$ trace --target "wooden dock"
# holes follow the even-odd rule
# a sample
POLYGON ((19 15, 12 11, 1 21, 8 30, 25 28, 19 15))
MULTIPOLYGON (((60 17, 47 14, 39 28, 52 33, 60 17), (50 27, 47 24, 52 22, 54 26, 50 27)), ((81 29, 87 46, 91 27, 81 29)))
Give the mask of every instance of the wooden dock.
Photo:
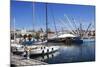
POLYGON ((16 55, 11 55, 11 64, 17 66, 28 66, 41 65, 46 65, 48 63, 43 62, 33 59, 27 59, 24 57, 16 55))

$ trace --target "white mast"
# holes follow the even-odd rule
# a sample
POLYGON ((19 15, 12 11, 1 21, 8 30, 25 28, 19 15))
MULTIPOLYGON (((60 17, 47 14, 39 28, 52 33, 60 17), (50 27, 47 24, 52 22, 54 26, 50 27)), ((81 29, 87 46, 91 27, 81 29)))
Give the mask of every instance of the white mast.
POLYGON ((16 29, 15 31, 15 16, 13 21, 14 25, 14 43, 15 41, 15 37, 16 39, 15 33, 16 29))
POLYGON ((34 30, 34 26, 35 18, 34 14, 35 16, 35 8, 34 1, 32 5, 33 9, 33 32, 34 30))

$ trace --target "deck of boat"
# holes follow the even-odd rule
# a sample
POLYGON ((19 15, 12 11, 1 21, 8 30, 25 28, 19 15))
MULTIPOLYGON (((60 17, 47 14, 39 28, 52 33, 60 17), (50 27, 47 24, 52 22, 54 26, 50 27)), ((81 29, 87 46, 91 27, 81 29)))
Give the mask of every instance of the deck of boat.
POLYGON ((48 63, 43 62, 33 59, 24 59, 26 58, 21 56, 15 55, 11 55, 11 65, 20 66, 28 66, 39 65, 43 64, 41 65, 46 65, 48 63))

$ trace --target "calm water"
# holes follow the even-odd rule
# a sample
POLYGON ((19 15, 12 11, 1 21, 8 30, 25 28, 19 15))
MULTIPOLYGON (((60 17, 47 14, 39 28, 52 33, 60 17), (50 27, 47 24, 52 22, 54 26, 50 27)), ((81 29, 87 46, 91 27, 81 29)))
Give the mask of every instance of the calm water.
POLYGON ((63 63, 79 62, 90 61, 94 61, 95 59, 95 41, 89 41, 85 40, 83 44, 78 45, 74 44, 70 45, 66 45, 62 43, 58 44, 60 43, 51 43, 53 44, 49 43, 49 45, 56 45, 60 46, 60 48, 57 52, 47 55, 43 56, 33 57, 31 58, 34 58, 38 60, 46 62, 50 64, 63 63))

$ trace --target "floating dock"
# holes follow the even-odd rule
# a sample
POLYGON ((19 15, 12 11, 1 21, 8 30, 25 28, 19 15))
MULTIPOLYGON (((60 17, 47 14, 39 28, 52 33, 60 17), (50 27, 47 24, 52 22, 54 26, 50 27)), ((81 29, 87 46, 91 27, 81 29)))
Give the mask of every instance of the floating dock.
POLYGON ((17 55, 11 55, 11 65, 18 66, 18 67, 21 66, 28 66, 41 65, 46 65, 47 63, 33 59, 27 59, 24 57, 17 55))

